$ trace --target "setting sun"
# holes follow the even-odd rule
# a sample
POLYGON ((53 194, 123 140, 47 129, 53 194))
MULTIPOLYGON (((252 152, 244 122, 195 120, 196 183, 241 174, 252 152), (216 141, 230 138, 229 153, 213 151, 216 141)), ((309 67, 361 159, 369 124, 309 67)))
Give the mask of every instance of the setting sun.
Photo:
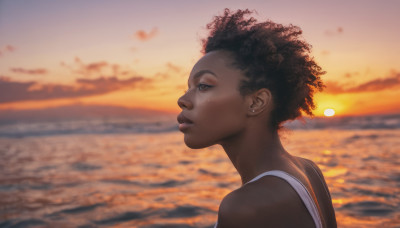
POLYGON ((332 109, 325 109, 324 114, 325 116, 330 117, 335 115, 335 111, 332 109))

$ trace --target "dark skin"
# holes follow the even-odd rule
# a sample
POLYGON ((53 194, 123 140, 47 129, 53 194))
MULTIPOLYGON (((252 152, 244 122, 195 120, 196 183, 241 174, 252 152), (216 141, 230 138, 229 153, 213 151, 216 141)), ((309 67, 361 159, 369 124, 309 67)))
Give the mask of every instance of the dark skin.
MULTIPOLYGON (((202 148, 217 144, 221 145, 241 177, 242 184, 246 183, 261 173, 271 170, 282 170, 299 179, 306 187, 314 199, 319 210, 324 227, 336 227, 336 222, 331 201, 328 195, 325 182, 321 180, 322 174, 316 165, 308 160, 290 155, 282 145, 278 133, 270 125, 270 115, 274 105, 271 92, 267 89, 263 88, 245 96, 239 93, 240 81, 247 79, 242 71, 233 65, 233 56, 227 51, 213 51, 202 57, 194 66, 188 80, 188 90, 178 101, 178 105, 183 109, 181 115, 185 116, 185 120, 180 119, 180 129, 184 134, 184 142, 191 148, 202 148)), ((218 216, 218 228, 251 227, 315 227, 311 216, 297 194, 288 183, 278 177, 266 176, 255 182, 247 184, 225 196, 220 205, 218 216)))

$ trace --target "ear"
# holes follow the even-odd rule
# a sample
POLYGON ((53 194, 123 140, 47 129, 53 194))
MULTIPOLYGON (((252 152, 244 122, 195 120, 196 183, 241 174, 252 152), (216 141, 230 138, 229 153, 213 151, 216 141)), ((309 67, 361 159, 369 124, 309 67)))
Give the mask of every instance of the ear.
POLYGON ((266 110, 271 110, 272 108, 272 95, 269 89, 263 88, 262 88, 258 90, 249 95, 249 107, 248 114, 252 116, 258 115, 259 114, 266 110))

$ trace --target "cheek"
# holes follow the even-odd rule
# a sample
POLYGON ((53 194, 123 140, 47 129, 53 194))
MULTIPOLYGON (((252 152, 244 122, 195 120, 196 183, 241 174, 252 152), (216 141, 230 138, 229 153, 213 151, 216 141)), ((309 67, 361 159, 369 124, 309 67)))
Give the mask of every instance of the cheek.
POLYGON ((243 108, 244 108, 241 97, 235 96, 222 96, 216 99, 211 99, 204 103, 200 113, 201 115, 201 120, 205 123, 209 123, 208 126, 214 130, 221 130, 235 128, 236 125, 240 125, 241 122, 243 122, 243 108))
POLYGON ((239 94, 229 95, 224 94, 220 96, 214 96, 209 99, 205 99, 195 105, 196 113, 195 118, 196 122, 196 126, 190 134, 185 134, 185 141, 188 146, 192 148, 203 148, 215 144, 224 139, 239 132, 243 129, 245 122, 245 114, 243 100, 239 94))

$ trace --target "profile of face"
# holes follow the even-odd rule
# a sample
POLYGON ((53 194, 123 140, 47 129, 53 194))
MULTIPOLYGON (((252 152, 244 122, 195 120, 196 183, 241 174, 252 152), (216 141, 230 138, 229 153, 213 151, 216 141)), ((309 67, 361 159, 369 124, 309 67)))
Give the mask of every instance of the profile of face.
POLYGON ((226 140, 230 140, 240 133, 245 128, 247 115, 249 108, 249 104, 244 96, 241 95, 239 89, 240 82, 245 79, 244 73, 233 65, 233 59, 229 53, 225 51, 214 51, 206 54, 195 64, 190 74, 188 81, 188 90, 178 100, 178 104, 182 110, 178 117, 179 126, 179 130, 183 132, 185 144, 189 147, 195 149, 207 147, 215 144, 219 144, 226 140))

